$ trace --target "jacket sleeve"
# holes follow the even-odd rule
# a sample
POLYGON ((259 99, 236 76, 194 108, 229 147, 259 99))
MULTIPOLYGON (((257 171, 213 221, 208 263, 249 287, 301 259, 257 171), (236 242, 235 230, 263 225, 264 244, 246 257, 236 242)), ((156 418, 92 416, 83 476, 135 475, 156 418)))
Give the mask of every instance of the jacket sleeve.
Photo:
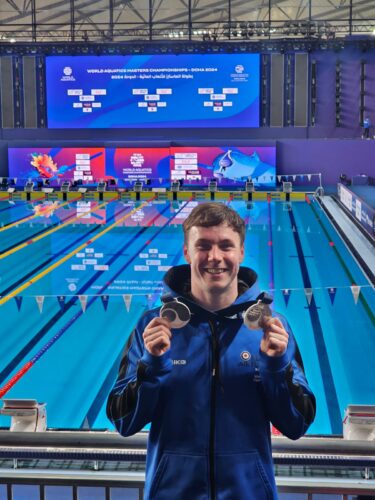
POLYGON ((259 366, 261 385, 267 410, 272 424, 284 435, 292 439, 297 439, 303 435, 315 418, 316 408, 315 398, 307 383, 297 345, 290 327, 284 318, 280 317, 289 335, 288 350, 280 357, 271 357, 260 351, 259 366))
POLYGON ((152 420, 154 412, 159 400, 160 390, 163 384, 167 379, 172 368, 169 350, 160 357, 151 355, 144 347, 142 336, 143 330, 142 321, 139 326, 132 333, 125 347, 115 385, 109 395, 107 403, 107 415, 121 435, 130 436, 140 431, 148 423, 152 420))

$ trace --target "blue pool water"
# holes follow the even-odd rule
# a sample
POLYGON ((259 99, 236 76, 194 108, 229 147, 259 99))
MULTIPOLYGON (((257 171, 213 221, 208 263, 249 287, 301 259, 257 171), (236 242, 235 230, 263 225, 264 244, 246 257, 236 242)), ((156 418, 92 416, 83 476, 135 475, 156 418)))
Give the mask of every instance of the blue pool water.
MULTIPOLYGON (((0 362, 0 389, 38 353, 42 355, 5 396, 11 398, 33 398, 47 403, 48 426, 55 428, 112 428, 105 414, 106 397, 113 383, 122 351, 131 330, 145 310, 158 304, 162 278, 168 266, 183 263, 182 244, 182 222, 196 202, 138 202, 111 202, 61 203, 53 212, 34 215, 36 203, 0 203, 0 319, 1 323, 0 362), (40 352, 57 334, 58 338, 46 352, 40 352)), ((261 288, 274 294, 275 309, 286 316, 292 327, 303 357, 307 377, 317 397, 317 417, 310 430, 311 434, 341 434, 343 413, 348 404, 374 404, 375 384, 372 365, 375 354, 375 309, 374 290, 316 202, 312 201, 289 204, 278 202, 257 202, 252 205, 237 200, 230 203, 246 221, 247 229, 244 264, 258 271, 261 288), (361 286, 358 301, 353 300, 352 284, 361 286)), ((0 426, 9 426, 9 418, 1 417, 0 426)))

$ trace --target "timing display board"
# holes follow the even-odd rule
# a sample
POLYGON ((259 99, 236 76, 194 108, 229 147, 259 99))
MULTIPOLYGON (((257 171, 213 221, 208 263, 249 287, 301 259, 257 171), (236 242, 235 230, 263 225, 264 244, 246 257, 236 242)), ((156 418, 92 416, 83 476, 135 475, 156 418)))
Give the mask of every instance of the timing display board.
POLYGON ((260 59, 259 54, 235 54, 139 55, 131 56, 46 56, 47 110, 49 128, 136 128, 259 127, 259 89, 260 59))

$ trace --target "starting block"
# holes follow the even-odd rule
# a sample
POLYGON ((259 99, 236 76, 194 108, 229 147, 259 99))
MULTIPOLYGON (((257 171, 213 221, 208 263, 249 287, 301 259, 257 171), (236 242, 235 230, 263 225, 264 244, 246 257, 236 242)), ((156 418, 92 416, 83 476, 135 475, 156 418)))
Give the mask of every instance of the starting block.
POLYGON ((41 432, 45 431, 47 426, 46 417, 46 403, 39 403, 33 399, 3 399, 4 406, 0 410, 0 414, 12 417, 11 419, 10 431, 21 432, 41 432))
POLYGON ((344 439, 353 440, 358 440, 375 441, 375 405, 348 405, 345 411, 345 414, 343 422, 343 435, 344 439))

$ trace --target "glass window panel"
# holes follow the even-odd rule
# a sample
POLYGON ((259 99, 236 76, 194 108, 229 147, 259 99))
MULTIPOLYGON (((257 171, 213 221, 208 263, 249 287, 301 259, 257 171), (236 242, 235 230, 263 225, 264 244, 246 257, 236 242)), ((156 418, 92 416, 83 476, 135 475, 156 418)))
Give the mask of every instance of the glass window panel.
POLYGON ((78 500, 105 500, 105 488, 103 487, 78 487, 77 490, 78 500))
POLYGON ((111 488, 110 491, 110 500, 139 500, 139 492, 138 488, 111 488))
POLYGON ((40 500, 40 487, 37 485, 12 485, 12 500, 40 500))
POLYGON ((45 499, 48 500, 72 500, 73 496, 73 490, 72 486, 45 486, 45 499))

